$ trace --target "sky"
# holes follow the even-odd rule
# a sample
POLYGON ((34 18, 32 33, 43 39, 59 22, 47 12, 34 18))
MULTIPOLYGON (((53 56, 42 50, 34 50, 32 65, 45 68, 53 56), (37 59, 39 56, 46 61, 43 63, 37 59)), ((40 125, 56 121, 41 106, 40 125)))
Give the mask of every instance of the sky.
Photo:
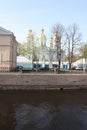
POLYGON ((41 28, 44 28, 45 35, 46 35, 48 39, 51 35, 52 28, 55 24, 60 23, 66 27, 75 23, 77 24, 82 34, 82 41, 87 41, 87 0, 0 0, 0 26, 4 28, 13 32, 16 37, 17 41, 22 43, 26 41, 27 36, 29 29, 33 29, 32 30, 36 38, 40 33, 41 28))

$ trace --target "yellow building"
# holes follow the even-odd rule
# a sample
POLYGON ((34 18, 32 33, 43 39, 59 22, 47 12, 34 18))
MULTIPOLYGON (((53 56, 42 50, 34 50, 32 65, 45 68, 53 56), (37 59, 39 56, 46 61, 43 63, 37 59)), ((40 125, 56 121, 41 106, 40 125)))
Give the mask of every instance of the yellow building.
POLYGON ((1 27, 0 28, 0 72, 10 71, 11 70, 16 67, 16 61, 17 57, 16 59, 17 51, 17 42, 15 37, 13 33, 1 27))

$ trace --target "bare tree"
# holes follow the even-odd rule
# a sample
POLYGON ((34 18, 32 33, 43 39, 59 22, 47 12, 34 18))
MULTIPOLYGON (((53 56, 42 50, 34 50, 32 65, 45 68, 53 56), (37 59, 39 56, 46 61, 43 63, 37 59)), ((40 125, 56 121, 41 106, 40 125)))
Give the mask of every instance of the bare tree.
POLYGON ((75 52, 76 54, 77 49, 80 44, 81 38, 81 32, 80 34, 79 29, 77 25, 75 24, 73 24, 66 29, 66 34, 65 32, 66 36, 66 41, 68 50, 68 54, 66 55, 68 55, 69 69, 71 69, 71 67, 74 57, 75 52))
POLYGON ((60 70, 61 60, 62 51, 63 37, 65 29, 64 29, 63 25, 62 25, 58 23, 59 24, 54 25, 52 29, 52 32, 54 36, 55 48, 56 57, 58 62, 58 70, 60 70))

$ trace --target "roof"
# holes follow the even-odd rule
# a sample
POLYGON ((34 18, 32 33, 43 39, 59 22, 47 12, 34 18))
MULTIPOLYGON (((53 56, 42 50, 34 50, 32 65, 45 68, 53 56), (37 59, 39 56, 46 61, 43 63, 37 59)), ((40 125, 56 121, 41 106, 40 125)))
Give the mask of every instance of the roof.
POLYGON ((0 27, 0 34, 7 35, 12 35, 14 34, 10 31, 4 28, 0 27))
POLYGON ((73 61, 73 65, 83 64, 87 63, 87 59, 83 58, 78 60, 74 62, 73 61))
POLYGON ((31 63, 31 61, 25 57, 21 55, 19 56, 17 56, 17 63, 31 63))

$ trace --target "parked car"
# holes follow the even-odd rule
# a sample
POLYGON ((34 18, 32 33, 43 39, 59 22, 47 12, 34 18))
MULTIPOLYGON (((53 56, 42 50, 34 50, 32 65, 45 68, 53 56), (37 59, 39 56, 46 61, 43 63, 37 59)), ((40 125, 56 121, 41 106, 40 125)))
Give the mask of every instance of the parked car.
POLYGON ((83 70, 83 67, 77 67, 74 69, 79 70, 83 70))
POLYGON ((74 66, 70 69, 75 70, 83 70, 83 67, 79 66, 74 66))
POLYGON ((21 71, 23 68, 23 66, 16 66, 14 69, 14 71, 21 71))

